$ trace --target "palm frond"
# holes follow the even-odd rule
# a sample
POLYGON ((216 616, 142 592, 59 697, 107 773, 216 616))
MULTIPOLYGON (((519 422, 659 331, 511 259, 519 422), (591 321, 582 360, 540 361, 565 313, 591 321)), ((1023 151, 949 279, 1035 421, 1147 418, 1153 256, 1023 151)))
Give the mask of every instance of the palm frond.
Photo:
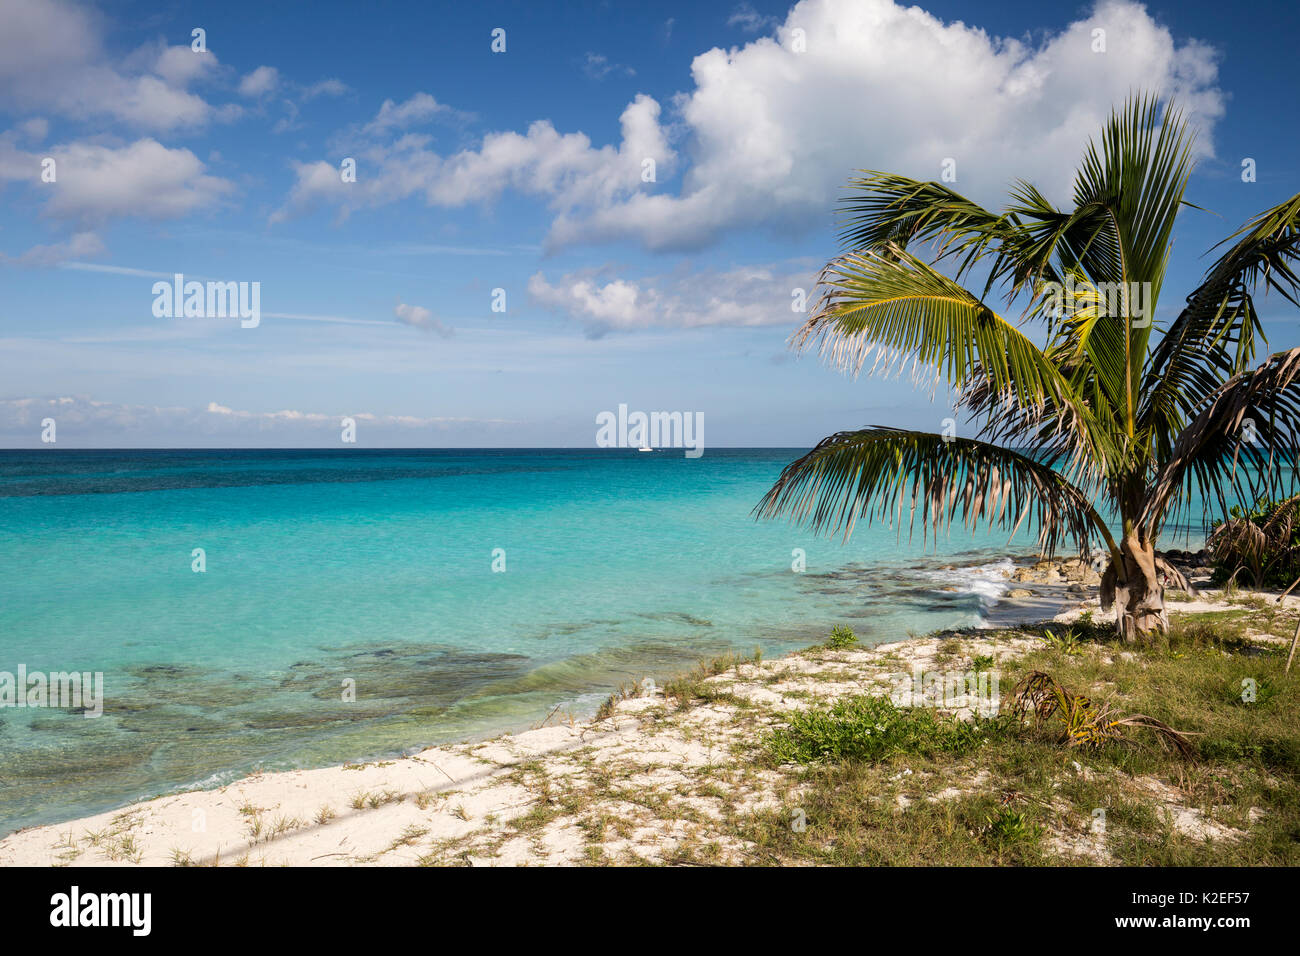
POLYGON ((1233 576, 1244 567, 1252 573, 1254 587, 1266 587, 1275 570, 1292 578, 1300 551, 1294 544, 1296 527, 1300 520, 1300 494, 1270 505, 1262 514, 1258 509, 1241 509, 1219 524, 1207 538, 1206 545, 1216 564, 1230 569, 1233 576))
MULTIPOLYGON (((1120 256, 1112 220, 1103 204, 1093 203, 1068 211, 1058 210, 1033 184, 1020 180, 1013 185, 1008 213, 1020 223, 1025 238, 1017 248, 1017 260, 1011 271, 1013 280, 1010 295, 1016 295, 1023 291, 1039 292, 1043 283, 1060 283, 1068 272, 1073 271, 1103 279, 1114 271, 1120 256)), ((1042 313, 1031 306, 1030 313, 1042 313)))
POLYGON ((871 170, 861 170, 861 175, 850 179, 847 186, 854 192, 842 198, 840 238, 848 250, 879 250, 889 245, 905 247, 912 241, 932 241, 943 250, 982 248, 989 243, 1014 235, 1016 227, 1014 219, 993 213, 942 184, 871 170))
POLYGON ((970 291, 899 246, 887 246, 883 252, 848 253, 831 262, 820 277, 823 295, 811 315, 791 339, 795 347, 815 346, 831 365, 858 374, 874 353, 873 371, 892 371, 911 362, 913 377, 943 378, 959 392, 958 405, 988 414, 989 427, 1009 445, 1031 445, 1055 461, 1068 457, 1071 481, 1096 481, 1105 471, 1105 465, 1115 454, 1094 411, 1077 395, 1055 361, 1011 323, 993 311, 970 291))
POLYGON ((1105 210, 1099 218, 1109 239, 1106 255, 1085 261, 1091 280, 1116 284, 1126 299, 1121 317, 1125 379, 1121 418, 1130 436, 1136 433, 1141 390, 1141 373, 1146 364, 1154 314, 1167 267, 1173 228, 1191 171, 1191 149, 1194 139, 1179 111, 1171 107, 1161 112, 1156 97, 1134 97, 1112 116, 1103 131, 1100 144, 1090 143, 1075 183, 1075 206, 1105 210), (1144 297, 1147 314, 1136 322, 1135 310, 1127 298, 1135 290, 1144 297))
POLYGON ((1275 354, 1254 370, 1236 375, 1209 396, 1206 406, 1178 437, 1168 459, 1154 481, 1137 522, 1153 535, 1197 493, 1205 503, 1216 502, 1221 512, 1229 510, 1229 492, 1247 506, 1262 497, 1277 497, 1284 485, 1293 491, 1300 479, 1300 458, 1296 444, 1300 431, 1300 347, 1275 354))
POLYGON ((1035 670, 1020 681, 1013 690, 1009 711, 1018 720, 1031 722, 1035 727, 1053 726, 1061 743, 1072 748, 1097 749, 1111 743, 1137 743, 1124 729, 1133 727, 1151 730, 1162 747, 1188 758, 1194 756, 1194 749, 1185 732, 1179 732, 1163 722, 1143 714, 1120 715, 1110 703, 1096 703, 1088 696, 1072 692, 1048 673, 1035 670))
POLYGON ((1266 341, 1254 301, 1254 293, 1261 282, 1294 304, 1300 283, 1293 266, 1300 253, 1300 193, 1253 218, 1222 244, 1233 243, 1210 267, 1200 285, 1187 298, 1187 303, 1151 354, 1143 379, 1144 404, 1139 419, 1153 437, 1153 449, 1161 459, 1170 453, 1173 437, 1227 379, 1248 369, 1255 356, 1257 343, 1266 341))
POLYGON ((1027 403, 1041 402, 1056 391, 1056 374, 1037 345, 965 288, 899 246, 888 246, 884 252, 848 253, 830 262, 818 281, 824 292, 811 315, 791 339, 795 347, 804 348, 815 342, 826 360, 840 369, 859 373, 872 352, 876 355, 875 371, 883 364, 886 371, 912 360, 914 374, 930 368, 958 388, 977 374, 1000 393, 1011 392, 1027 403))
POLYGON ((1094 534, 1100 533, 1114 552, 1113 540, 1086 495, 1053 469, 1013 451, 979 441, 885 427, 877 427, 833 434, 786 468, 755 509, 758 519, 784 515, 809 526, 814 533, 841 531, 847 541, 859 519, 882 519, 901 532, 905 517, 911 535, 919 516, 924 540, 939 535, 959 519, 972 530, 981 523, 1011 529, 1012 538, 1027 518, 1038 527, 1038 545, 1043 554, 1053 553, 1062 541, 1071 540, 1079 553, 1087 552, 1094 534))

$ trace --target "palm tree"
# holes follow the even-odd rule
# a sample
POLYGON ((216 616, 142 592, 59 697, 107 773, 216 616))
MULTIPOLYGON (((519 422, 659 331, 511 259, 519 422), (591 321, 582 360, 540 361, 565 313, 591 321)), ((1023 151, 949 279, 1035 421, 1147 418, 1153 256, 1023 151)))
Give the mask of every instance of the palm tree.
POLYGON ((1277 352, 1256 366, 1256 351, 1265 341, 1254 296, 1271 288, 1296 305, 1300 194, 1266 211, 1213 248, 1225 247, 1179 313, 1158 335, 1153 319, 1169 260, 1173 227, 1191 171, 1192 136, 1181 112, 1159 108, 1155 97, 1135 97, 1112 114, 1098 141, 1090 142, 1074 180, 1073 208, 1057 209, 1031 183, 1016 181, 1002 213, 990 212, 942 184, 871 171, 851 180, 842 239, 846 248, 821 274, 822 297, 791 341, 794 348, 817 346, 828 363, 857 375, 871 358, 873 371, 899 370, 909 362, 914 378, 935 385, 946 376, 957 405, 978 430, 972 438, 878 426, 837 433, 788 466, 754 511, 761 518, 785 514, 818 530, 842 530, 846 540, 859 518, 916 523, 937 535, 956 519, 1016 529, 1032 517, 1044 556, 1066 543, 1086 557, 1096 541, 1110 560, 1101 584, 1102 608, 1116 607, 1117 628, 1126 641, 1166 628, 1162 575, 1186 588, 1182 575, 1154 551, 1161 530, 1194 502, 1254 501, 1287 474, 1297 479, 1296 426, 1300 410, 1300 349, 1277 352), (1016 323, 997 312, 990 298, 1000 292, 1006 308, 1026 302, 1016 323), (979 295, 962 283, 983 271, 979 295), (908 249, 928 243, 929 262, 908 249), (1041 345, 1020 328, 1036 323, 1041 345))

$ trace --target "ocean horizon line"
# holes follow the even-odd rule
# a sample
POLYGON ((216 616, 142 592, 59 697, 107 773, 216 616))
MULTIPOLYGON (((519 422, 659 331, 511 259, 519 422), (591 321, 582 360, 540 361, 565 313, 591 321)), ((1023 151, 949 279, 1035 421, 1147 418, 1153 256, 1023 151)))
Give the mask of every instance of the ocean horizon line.
MULTIPOLYGON (((511 451, 589 451, 601 453, 639 453, 638 448, 605 448, 596 446, 380 446, 339 448, 330 446, 97 446, 52 448, 48 446, 0 446, 0 452, 30 452, 39 451, 62 452, 72 451, 137 452, 160 451, 189 452, 207 452, 308 451, 353 453, 371 451, 453 451, 476 452, 511 451)), ((797 446, 711 445, 708 450, 757 451, 801 451, 811 449, 815 445, 797 446)), ((676 446, 664 446, 652 449, 658 451, 680 451, 676 446)))

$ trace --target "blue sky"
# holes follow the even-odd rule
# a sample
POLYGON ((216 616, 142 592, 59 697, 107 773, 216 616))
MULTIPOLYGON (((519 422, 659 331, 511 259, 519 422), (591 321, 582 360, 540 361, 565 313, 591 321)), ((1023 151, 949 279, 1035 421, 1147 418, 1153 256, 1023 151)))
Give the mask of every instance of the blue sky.
MULTIPOLYGON (((879 423, 939 430, 950 406, 901 380, 848 379, 785 346, 799 319, 791 300, 836 250, 833 203, 854 168, 881 168, 930 179, 954 158, 959 192, 996 206, 1010 180, 1023 175, 1063 202, 1081 148, 1114 103, 1136 88, 1175 93, 1202 132, 1189 198, 1210 212, 1184 212, 1157 321, 1171 317, 1207 262, 1201 254, 1252 214, 1300 190, 1290 44, 1300 19, 1292 5, 1251 5, 1249 16, 1222 17, 1222 4, 1103 2, 1045 10, 1040 3, 934 3, 906 9, 884 0, 662 4, 185 3, 4 1, 0 23, 0 447, 40 447, 41 419, 56 418, 59 447, 336 446, 343 416, 356 418, 358 446, 592 446, 597 413, 617 408, 703 412, 709 445, 807 446, 831 431, 879 423), (152 283, 177 272, 196 279, 260 283, 262 322, 154 316, 152 283), (356 183, 338 175, 344 158, 356 160, 356 183), (191 49, 193 28, 206 31, 206 53, 191 49), (1242 182, 1241 161, 1256 161, 1256 182, 1242 182), (55 182, 41 181, 43 159, 55 159, 55 182), (505 52, 491 50, 493 29, 505 29, 505 52), (495 289, 505 290, 505 311, 492 311, 495 289), (1095 29, 1105 29, 1106 50, 1093 50, 1095 29)), ((1270 299, 1264 305, 1273 348, 1298 345, 1294 310, 1270 299)))

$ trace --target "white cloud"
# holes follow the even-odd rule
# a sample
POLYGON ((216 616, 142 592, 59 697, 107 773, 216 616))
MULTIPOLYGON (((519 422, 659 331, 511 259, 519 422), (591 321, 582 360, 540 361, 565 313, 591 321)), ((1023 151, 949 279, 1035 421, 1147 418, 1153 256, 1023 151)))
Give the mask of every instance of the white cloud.
POLYGON ((77 232, 65 241, 51 244, 42 244, 34 246, 18 256, 12 258, 0 252, 0 262, 21 266, 30 266, 45 267, 59 265, 70 259, 100 255, 105 252, 105 246, 99 236, 92 232, 77 232))
POLYGON ((637 279, 611 277, 608 270, 589 270, 566 274, 552 283, 539 271, 530 278, 527 289, 533 302, 581 322, 593 336, 612 330, 626 331, 656 327, 689 328, 708 326, 742 326, 790 325, 801 293, 805 302, 816 278, 812 263, 795 263, 739 267, 724 271, 678 271, 671 274, 637 279))
MULTIPOLYGON (((336 413, 307 412, 291 409, 263 412, 236 409, 210 401, 204 411, 209 415, 224 418, 259 422, 312 423, 323 423, 336 428, 343 415, 336 413)), ((347 417, 373 424, 425 427, 433 425, 476 423, 505 424, 507 420, 454 417, 424 417, 400 415, 384 415, 365 412, 351 412, 347 417)))
POLYGON ((21 138, 29 142, 38 143, 44 141, 49 131, 49 121, 40 117, 34 117, 18 124, 15 128, 21 138))
POLYGON ((272 128, 272 133, 279 134, 297 129, 301 125, 298 121, 300 111, 296 103, 286 98, 282 103, 285 109, 285 116, 281 117, 272 128))
POLYGON ((435 333, 445 338, 453 335, 453 330, 435 318, 430 310, 420 306, 405 304, 399 300, 394 309, 394 314, 400 322, 427 331, 435 333))
POLYGON ((64 0, 7 0, 0 4, 0 103, 21 110, 43 110, 78 119, 108 117, 145 129, 162 131, 198 126, 215 119, 229 118, 236 114, 228 108, 218 109, 184 87, 199 77, 214 73, 219 65, 214 53, 196 53, 187 46, 146 45, 116 65, 110 62, 101 44, 102 24, 93 9, 64 0))
POLYGON ((338 78, 327 78, 303 88, 302 95, 303 100, 310 100, 320 96, 342 96, 349 92, 349 87, 338 78))
MULTIPOLYGON (((270 217, 273 223, 324 201, 338 203, 345 215, 352 208, 378 205, 422 194, 429 205, 458 206, 494 200, 509 188, 547 199, 551 206, 560 211, 586 205, 605 205, 644 186, 642 175, 646 159, 656 162, 656 176, 666 176, 676 158, 659 123, 660 104, 648 96, 638 95, 621 116, 623 137, 620 145, 594 148, 586 134, 561 134, 546 120, 532 124, 525 135, 509 132, 488 134, 478 150, 465 150, 444 158, 428 148, 429 137, 413 134, 364 148, 357 155, 359 173, 357 183, 342 184, 338 167, 324 161, 293 164, 297 180, 285 205, 270 217)), ((397 125, 400 118, 438 113, 417 96, 398 107, 389 101, 366 129, 372 133, 397 125), (414 102, 425 103, 418 109, 409 106, 414 102)))
POLYGON ((402 129, 428 121, 441 115, 455 114, 455 110, 437 101, 432 95, 419 91, 403 103, 398 103, 391 99, 384 100, 377 116, 362 129, 365 134, 379 134, 395 128, 402 129))
POLYGON ((518 424, 506 419, 443 416, 431 417, 383 414, 361 411, 321 412, 292 409, 261 411, 239 409, 213 401, 203 408, 134 404, 97 400, 84 395, 0 399, 0 437, 9 442, 38 443, 43 418, 54 417, 60 445, 79 447, 102 445, 127 435, 145 439, 144 444, 157 444, 159 436, 178 435, 206 438, 241 436, 247 438, 268 433, 278 436, 277 440, 317 440, 330 431, 336 440, 343 416, 368 426, 366 434, 378 434, 371 429, 383 429, 387 434, 406 433, 414 429, 431 429, 442 432, 462 426, 481 427, 518 424))
MULTIPOLYGON (((155 271, 123 266, 70 261, 59 264, 63 268, 78 271, 84 271, 116 275, 122 275, 135 277, 169 279, 174 277, 174 272, 155 271)), ((203 276, 191 275, 190 278, 206 281, 207 277, 203 276)))
POLYGON ((691 247, 736 227, 799 228, 822 222, 851 171, 868 166, 936 180, 946 157, 957 160, 957 189, 987 203, 1001 203, 1006 182, 1019 175, 1039 183, 1050 196, 1063 198, 1087 138, 1097 132, 1112 106, 1137 89, 1175 93, 1205 127, 1222 113, 1211 50, 1194 42, 1181 46, 1136 3, 1105 0, 1089 16, 1033 44, 997 38, 961 23, 946 24, 916 8, 904 8, 886 0, 804 0, 792 9, 774 39, 760 38, 735 51, 712 50, 695 58, 692 67, 695 89, 676 104, 695 145, 695 158, 678 195, 643 193, 575 215, 561 216, 550 237, 556 245, 634 237, 652 248, 691 247), (1107 53, 1092 52, 1092 29, 1107 30, 1107 53), (795 52, 794 30, 804 30, 806 52, 795 52))
POLYGON ((343 211, 420 195, 432 206, 494 201, 506 188, 541 197, 555 213, 547 243, 552 247, 630 239, 656 250, 701 248, 731 229, 762 228, 781 236, 824 224, 846 179, 858 168, 880 168, 924 179, 939 178, 945 158, 956 160, 956 189, 984 203, 1001 204, 1008 181, 1021 176, 1039 184, 1050 197, 1064 200, 1083 147, 1116 104, 1138 89, 1176 96, 1202 130, 1198 150, 1210 155, 1213 123, 1224 112, 1213 49, 1194 40, 1177 45, 1169 31, 1132 0, 1100 0, 1091 12, 1056 32, 1037 34, 1033 40, 1000 38, 961 22, 946 23, 920 9, 884 0, 800 0, 773 33, 728 50, 714 48, 692 61, 693 88, 673 98, 671 122, 661 122, 659 102, 641 94, 624 110, 622 143, 596 147, 581 133, 560 133, 547 121, 534 122, 525 133, 491 132, 479 147, 443 157, 419 137, 369 144, 367 182, 342 191, 329 164, 301 163, 288 201, 278 218, 322 201, 338 203, 343 211), (692 157, 675 192, 641 182, 641 160, 655 158, 659 182, 666 182, 678 152, 692 157), (1093 30, 1106 30, 1106 53, 1093 53, 1093 30))
POLYGON ((262 65, 245 75, 241 80, 238 87, 239 94, 246 97, 255 98, 266 95, 276 89, 280 82, 279 72, 275 67, 262 65))
POLYGON ((747 32, 757 32, 774 27, 780 23, 779 18, 759 14, 748 2, 742 2, 734 10, 726 23, 730 26, 735 26, 747 32))
MULTIPOLYGON (((81 142, 48 147, 33 153, 16 147, 20 131, 12 130, 0 134, 0 184, 7 180, 26 183, 43 199, 46 216, 93 226, 113 218, 135 216, 154 219, 174 218, 211 207, 236 188, 229 180, 207 174, 205 165, 188 149, 166 147, 149 137, 120 147, 81 142), (54 182, 42 181, 44 158, 54 159, 54 182)), ((58 245, 49 251, 67 247, 71 256, 90 254, 88 246, 58 245)))
POLYGON ((213 205, 235 188, 229 181, 206 174, 204 164, 188 149, 166 147, 154 140, 146 138, 118 148, 82 143, 74 143, 54 149, 51 154, 57 163, 57 181, 49 186, 53 192, 45 207, 47 214, 58 218, 97 223, 111 217, 132 216, 158 219, 175 218, 213 205))
POLYGON ((585 75, 594 80, 600 81, 613 72, 629 77, 637 75, 635 69, 626 65, 612 62, 604 55, 591 52, 587 52, 582 64, 582 68, 585 75))
POLYGON ((19 182, 39 183, 42 171, 41 162, 42 156, 19 149, 16 144, 21 136, 21 130, 8 130, 0 134, 0 184, 7 180, 19 182))
MULTIPOLYGON (((159 43, 152 51, 152 63, 150 69, 169 83, 178 87, 184 87, 196 81, 212 78, 220 72, 220 65, 215 55, 208 53, 198 53, 188 45, 180 45, 168 46, 164 43, 159 43)), ((141 52, 150 51, 147 46, 141 52)))

